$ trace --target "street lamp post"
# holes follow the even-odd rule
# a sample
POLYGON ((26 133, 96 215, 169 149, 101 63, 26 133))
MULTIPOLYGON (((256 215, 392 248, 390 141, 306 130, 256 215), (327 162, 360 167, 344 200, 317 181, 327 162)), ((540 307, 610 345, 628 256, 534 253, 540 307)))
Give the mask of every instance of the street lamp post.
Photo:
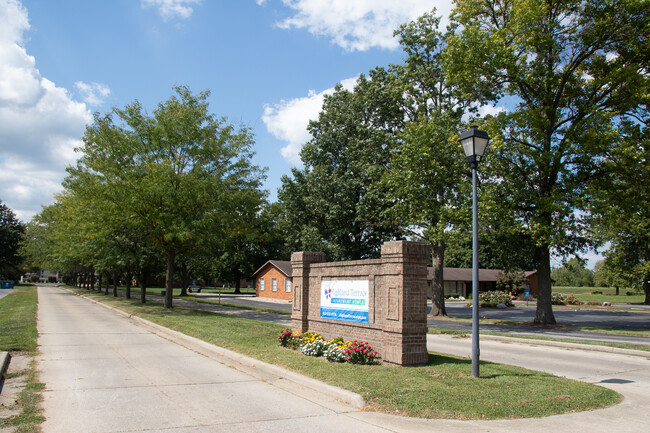
POLYGON ((477 177, 477 168, 489 143, 489 135, 484 131, 480 130, 475 126, 471 126, 470 129, 461 134, 459 139, 472 171, 473 218, 473 258, 472 281, 472 375, 479 378, 479 359, 480 355, 479 342, 479 309, 478 294, 479 278, 478 255, 478 218, 477 177))

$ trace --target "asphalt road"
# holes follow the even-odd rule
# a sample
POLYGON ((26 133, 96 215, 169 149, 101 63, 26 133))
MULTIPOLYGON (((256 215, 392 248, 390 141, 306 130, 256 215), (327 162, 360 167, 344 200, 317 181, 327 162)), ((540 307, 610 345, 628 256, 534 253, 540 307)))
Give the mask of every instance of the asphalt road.
MULTIPOLYGON (((523 366, 606 386, 624 394, 625 402, 608 409, 536 419, 492 421, 424 420, 361 411, 338 390, 198 341, 178 333, 122 315, 62 289, 51 287, 39 287, 39 306, 38 315, 40 380, 45 383, 43 407, 46 420, 42 427, 44 432, 144 432, 165 431, 174 433, 197 432, 327 432, 354 431, 383 432, 502 432, 507 433, 585 431, 592 433, 645 432, 650 424, 650 362, 647 358, 515 343, 482 342, 481 359, 523 366)), ((428 340, 429 350, 468 356, 470 339, 429 335, 428 340)))
MULTIPOLYGON (((650 310, 613 311, 605 309, 574 309, 567 307, 555 307, 553 312, 558 324, 589 326, 635 330, 650 330, 650 310)), ((532 322, 535 316, 535 306, 526 306, 519 304, 513 308, 506 309, 486 308, 479 309, 480 316, 491 319, 508 320, 527 322, 532 322)), ((472 309, 466 306, 467 302, 447 302, 445 306, 449 317, 459 317, 470 318, 472 314, 472 309)))
MULTIPOLYGON (((554 307, 554 314, 558 324, 589 326, 635 330, 650 330, 650 307, 644 306, 628 306, 629 311, 615 311, 604 309, 575 309, 564 307, 554 307)), ((255 306, 284 311, 291 311, 291 304, 287 302, 268 301, 263 298, 258 298, 253 295, 242 295, 224 294, 220 295, 205 293, 195 295, 202 299, 216 300, 220 299, 223 302, 246 306, 255 306)), ((526 306, 518 303, 516 307, 507 309, 483 308, 479 309, 480 317, 492 319, 532 322, 535 316, 535 305, 526 306)), ((470 318, 473 310, 467 306, 467 302, 446 302, 446 309, 450 318, 470 318)), ((427 312, 432 308, 429 303, 427 312)))

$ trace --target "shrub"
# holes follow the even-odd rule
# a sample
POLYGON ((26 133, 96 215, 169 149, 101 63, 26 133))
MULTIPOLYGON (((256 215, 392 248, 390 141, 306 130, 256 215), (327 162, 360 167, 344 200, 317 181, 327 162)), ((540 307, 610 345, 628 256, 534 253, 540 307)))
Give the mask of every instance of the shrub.
POLYGON ((322 339, 317 339, 307 343, 303 343, 300 348, 303 354, 309 356, 313 356, 318 357, 323 355, 325 351, 328 346, 328 343, 322 339))
POLYGON ((290 348, 295 349, 301 345, 302 341, 302 336, 300 332, 293 332, 289 329, 281 331, 278 337, 278 341, 281 346, 290 348))
POLYGON ((499 304, 503 304, 508 307, 512 307, 513 305, 511 296, 505 291, 490 291, 479 294, 479 307, 495 307, 499 304))
POLYGON ((582 303, 578 298, 571 294, 566 297, 565 302, 568 305, 579 305, 582 303))
POLYGON ((326 350, 324 354, 328 361, 333 362, 345 362, 348 358, 345 353, 345 349, 349 346, 345 345, 340 346, 337 344, 332 344, 331 341, 326 350))
POLYGON ((378 363, 380 357, 377 352, 373 350, 371 346, 366 342, 359 342, 355 340, 351 344, 346 350, 345 348, 345 353, 347 356, 347 361, 356 364, 373 364, 378 363))
POLYGON ((317 340, 323 340, 323 337, 318 333, 309 332, 305 332, 302 336, 302 344, 307 344, 313 342, 317 340))
POLYGON ((591 292, 593 295, 602 295, 603 293, 603 292, 599 290, 596 290, 591 292))
POLYGON ((564 294, 560 293, 553 293, 552 296, 552 304, 555 305, 565 305, 566 303, 566 297, 564 294))
POLYGON ((560 293, 552 293, 552 305, 580 305, 581 301, 573 295, 567 295, 560 293))
POLYGON ((502 291, 508 292, 515 296, 524 291, 526 286, 527 282, 524 272, 520 271, 501 271, 497 276, 496 286, 497 290, 502 291))

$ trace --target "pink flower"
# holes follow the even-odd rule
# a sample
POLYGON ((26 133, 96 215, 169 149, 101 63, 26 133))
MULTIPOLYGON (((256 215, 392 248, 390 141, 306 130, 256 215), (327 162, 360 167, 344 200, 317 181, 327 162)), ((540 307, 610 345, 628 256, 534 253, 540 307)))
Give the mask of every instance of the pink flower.
POLYGON ((349 357, 346 359, 351 360, 352 359, 351 356, 347 356, 349 357))

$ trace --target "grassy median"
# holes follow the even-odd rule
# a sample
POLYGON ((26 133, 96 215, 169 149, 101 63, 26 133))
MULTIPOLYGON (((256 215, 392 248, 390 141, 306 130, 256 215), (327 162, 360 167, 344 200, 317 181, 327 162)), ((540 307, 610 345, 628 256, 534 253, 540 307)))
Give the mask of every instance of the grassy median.
POLYGON ((282 327, 273 324, 181 308, 166 310, 159 304, 151 303, 144 305, 133 299, 116 298, 81 289, 75 289, 80 293, 161 325, 251 357, 286 368, 362 395, 371 409, 387 413, 426 418, 477 419, 494 419, 548 416, 609 406, 621 401, 620 395, 608 389, 517 367, 481 362, 481 379, 471 377, 471 360, 431 352, 427 365, 416 367, 400 367, 379 365, 369 366, 329 363, 323 358, 307 357, 298 352, 282 348, 277 344, 277 337, 282 327))
POLYGON ((40 406, 44 385, 39 380, 34 358, 36 354, 37 342, 36 316, 37 308, 37 291, 35 286, 17 286, 15 292, 5 297, 0 300, 0 351, 8 351, 14 356, 22 356, 30 358, 29 367, 24 370, 3 375, 6 380, 20 380, 25 386, 22 391, 18 394, 16 403, 6 409, 19 411, 18 415, 0 419, 0 428, 9 427, 14 428, 16 433, 40 432, 40 425, 44 420, 40 406))

